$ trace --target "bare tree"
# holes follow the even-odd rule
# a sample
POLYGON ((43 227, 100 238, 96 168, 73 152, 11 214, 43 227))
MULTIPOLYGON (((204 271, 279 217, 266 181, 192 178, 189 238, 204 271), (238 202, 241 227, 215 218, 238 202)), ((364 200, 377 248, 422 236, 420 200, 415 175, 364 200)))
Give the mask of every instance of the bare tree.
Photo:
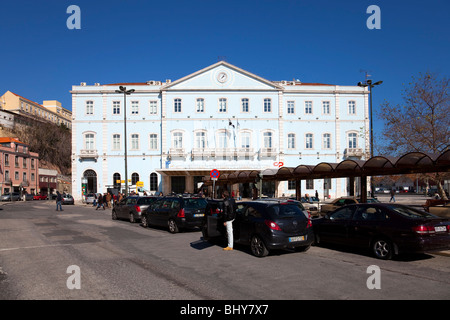
MULTIPOLYGON (((382 134, 385 140, 384 152, 393 155, 398 155, 408 152, 417 151, 436 154, 446 151, 450 145, 450 79, 447 77, 440 77, 436 74, 427 73, 421 74, 417 79, 413 77, 412 82, 407 85, 403 93, 403 104, 394 105, 388 102, 383 103, 379 112, 378 117, 384 120, 385 126, 382 134)), ((442 174, 437 173, 433 176, 439 191, 442 198, 447 199, 441 183, 442 178, 442 174)))
POLYGON ((50 123, 39 121, 30 121, 25 125, 19 125, 15 127, 14 134, 22 141, 26 143, 30 146, 30 151, 39 153, 39 158, 58 167, 60 172, 63 174, 70 174, 71 168, 71 132, 64 126, 60 126, 50 123))

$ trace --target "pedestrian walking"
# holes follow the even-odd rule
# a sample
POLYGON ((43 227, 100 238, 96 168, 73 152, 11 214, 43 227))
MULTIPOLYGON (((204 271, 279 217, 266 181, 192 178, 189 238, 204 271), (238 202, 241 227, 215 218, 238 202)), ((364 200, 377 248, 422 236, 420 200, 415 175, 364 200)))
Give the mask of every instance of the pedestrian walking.
POLYGON ((390 192, 391 197, 389 201, 390 203, 391 201, 395 202, 395 191, 393 188, 390 192))
POLYGON ((103 197, 101 193, 100 193, 97 200, 97 205, 96 210, 98 210, 98 208, 103 207, 104 210, 105 208, 104 209, 103 197))
POLYGON ((227 247, 222 250, 229 251, 233 250, 233 241, 234 243, 233 234, 233 225, 232 225, 235 218, 235 200, 229 196, 229 194, 227 190, 225 190, 222 194, 224 201, 223 207, 224 219, 225 219, 224 226, 225 226, 227 231, 228 245, 227 247))
POLYGON ((56 211, 63 211, 61 204, 62 202, 62 196, 59 191, 57 191, 56 204, 56 211))
POLYGON ((112 196, 110 192, 109 191, 106 195, 106 203, 108 208, 111 208, 111 202, 112 196))

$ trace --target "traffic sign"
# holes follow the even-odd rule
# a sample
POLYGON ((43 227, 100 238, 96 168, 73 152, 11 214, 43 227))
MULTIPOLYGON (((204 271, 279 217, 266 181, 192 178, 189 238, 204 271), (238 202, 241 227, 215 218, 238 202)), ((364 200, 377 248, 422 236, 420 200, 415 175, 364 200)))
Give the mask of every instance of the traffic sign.
POLYGON ((213 169, 212 171, 211 169, 210 176, 213 179, 218 179, 220 175, 220 173, 217 169, 213 169))

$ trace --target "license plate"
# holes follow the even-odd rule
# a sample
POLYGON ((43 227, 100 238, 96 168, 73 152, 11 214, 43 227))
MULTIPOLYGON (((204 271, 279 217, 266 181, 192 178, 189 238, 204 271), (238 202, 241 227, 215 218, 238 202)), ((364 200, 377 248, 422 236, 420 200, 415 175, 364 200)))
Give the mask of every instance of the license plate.
POLYGON ((436 226, 435 228, 435 232, 445 232, 446 230, 446 226, 436 226))
POLYGON ((294 242, 303 241, 305 240, 305 236, 299 236, 295 237, 291 237, 289 238, 289 242, 294 242))
POLYGON ((203 217, 204 216, 203 212, 202 214, 194 214, 194 217, 203 217))

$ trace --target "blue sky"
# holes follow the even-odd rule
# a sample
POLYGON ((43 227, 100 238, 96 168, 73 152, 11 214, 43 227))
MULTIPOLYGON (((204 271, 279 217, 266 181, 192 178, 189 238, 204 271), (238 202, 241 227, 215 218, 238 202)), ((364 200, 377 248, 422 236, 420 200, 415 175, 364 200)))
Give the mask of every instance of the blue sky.
MULTIPOLYGON (((448 0, 411 1, 395 0, 345 0, 340 1, 324 0, 309 1, 301 0, 183 0, 156 1, 132 0, 89 1, 81 0, 18 0, 0 2, 0 32, 2 41, 0 83, 0 94, 10 90, 34 101, 57 100, 71 110, 71 86, 84 82, 88 83, 141 82, 151 80, 177 79, 217 62, 219 57, 225 57, 225 61, 270 80, 284 80, 299 79, 303 82, 317 82, 342 85, 352 85, 364 80, 364 70, 368 71, 374 81, 383 80, 383 84, 374 89, 374 112, 384 100, 400 103, 403 85, 409 83, 412 77, 427 71, 448 75, 450 70, 449 58, 450 46, 450 4, 448 0), (81 8, 81 30, 69 30, 65 24, 70 15, 65 11, 73 3, 81 8), (365 24, 370 15, 365 11, 373 3, 381 8, 381 30, 369 30, 365 24)), ((375 133, 380 132, 383 124, 375 118, 375 133)))

